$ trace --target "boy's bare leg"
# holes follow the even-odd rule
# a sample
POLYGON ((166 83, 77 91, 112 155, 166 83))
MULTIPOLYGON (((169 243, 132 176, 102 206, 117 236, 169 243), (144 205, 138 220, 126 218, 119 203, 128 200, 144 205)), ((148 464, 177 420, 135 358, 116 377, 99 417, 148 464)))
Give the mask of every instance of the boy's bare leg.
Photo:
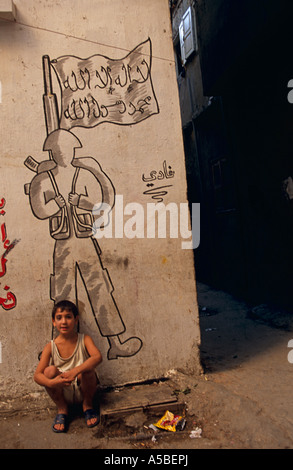
MULTIPOLYGON (((94 371, 89 371, 91 372, 85 372, 79 377, 81 381, 81 389, 83 397, 83 411, 94 408, 93 407, 93 400, 96 390, 97 384, 97 380, 96 375, 94 371)), ((92 424, 92 425, 96 423, 98 419, 99 418, 92 418, 87 421, 88 425, 92 424)))
MULTIPOLYGON (((57 407, 58 413, 63 414, 68 414, 68 406, 64 398, 63 391, 62 389, 54 388, 49 388, 45 387, 47 392, 57 407)), ((44 371, 44 375, 48 378, 52 379, 58 375, 62 374, 61 373, 55 366, 48 366, 44 371)), ((55 424, 54 427, 56 430, 63 431, 64 429, 64 424, 55 424)))

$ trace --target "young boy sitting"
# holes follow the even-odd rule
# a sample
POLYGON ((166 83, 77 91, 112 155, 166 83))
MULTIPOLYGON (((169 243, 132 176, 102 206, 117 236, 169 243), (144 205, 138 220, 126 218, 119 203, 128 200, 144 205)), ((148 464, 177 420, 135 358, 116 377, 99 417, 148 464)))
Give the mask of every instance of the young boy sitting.
POLYGON ((94 343, 90 336, 77 333, 75 328, 78 323, 78 310, 75 304, 69 301, 65 300, 55 304, 52 313, 52 319, 54 327, 58 330, 59 334, 56 339, 47 344, 44 349, 34 375, 34 379, 39 385, 44 386, 51 398, 57 406, 58 410, 52 428, 54 432, 66 432, 68 427, 68 404, 80 402, 82 405, 86 423, 88 427, 96 426, 99 422, 99 413, 93 409, 93 400, 97 384, 97 377, 94 369, 101 363, 102 359, 101 353, 94 343))

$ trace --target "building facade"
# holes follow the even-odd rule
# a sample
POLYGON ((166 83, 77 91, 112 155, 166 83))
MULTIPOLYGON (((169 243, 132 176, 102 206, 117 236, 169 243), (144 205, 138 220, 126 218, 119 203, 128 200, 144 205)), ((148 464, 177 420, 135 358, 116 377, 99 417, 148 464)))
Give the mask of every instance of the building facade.
POLYGON ((290 57, 290 26, 292 19, 292 8, 283 2, 235 2, 228 0, 170 1, 174 48, 177 59, 177 78, 179 91, 188 180, 189 200, 201 203, 201 244, 194 254, 197 278, 218 288, 227 290, 255 305, 262 303, 270 303, 281 308, 292 309, 291 293, 292 279, 292 239, 293 229, 292 206, 292 125, 293 109, 288 95, 293 72, 290 57), (190 41, 190 29, 193 35, 190 41))

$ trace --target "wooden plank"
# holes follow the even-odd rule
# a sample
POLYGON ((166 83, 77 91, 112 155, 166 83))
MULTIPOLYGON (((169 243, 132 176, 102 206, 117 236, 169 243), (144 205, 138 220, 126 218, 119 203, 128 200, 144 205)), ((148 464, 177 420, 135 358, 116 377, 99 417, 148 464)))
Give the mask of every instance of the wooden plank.
POLYGON ((175 414, 183 416, 185 415, 186 404, 182 402, 172 402, 174 403, 169 403, 152 405, 148 408, 137 407, 132 409, 122 410, 113 410, 101 409, 101 425, 112 423, 118 420, 127 418, 127 416, 137 413, 141 412, 146 413, 146 416, 151 416, 155 420, 162 416, 167 410, 175 414))
POLYGON ((100 401, 101 413, 107 414, 124 411, 140 409, 144 409, 158 405, 164 405, 177 403, 178 400, 176 396, 172 395, 172 390, 167 386, 163 384, 159 385, 145 385, 126 388, 117 392, 114 391, 102 394, 100 401))

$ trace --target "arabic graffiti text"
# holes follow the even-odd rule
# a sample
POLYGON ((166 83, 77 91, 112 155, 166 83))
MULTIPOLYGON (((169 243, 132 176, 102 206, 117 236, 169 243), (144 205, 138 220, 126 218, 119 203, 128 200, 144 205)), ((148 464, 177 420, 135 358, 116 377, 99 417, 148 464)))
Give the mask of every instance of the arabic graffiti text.
MULTIPOLYGON (((6 225, 5 221, 0 223, 0 227, 1 241, 3 244, 4 252, 1 257, 0 266, 0 287, 2 279, 6 274, 7 268, 6 263, 7 265, 7 257, 8 253, 12 250, 18 241, 18 240, 11 241, 7 237, 7 232, 6 225)), ((11 292, 9 292, 10 287, 5 283, 4 287, 2 288, 5 292, 0 297, 0 303, 1 307, 5 310, 10 310, 16 306, 16 299, 15 295, 11 292)), ((6 212, 4 209, 6 201, 3 197, 0 201, 0 216, 3 218, 6 212)))

